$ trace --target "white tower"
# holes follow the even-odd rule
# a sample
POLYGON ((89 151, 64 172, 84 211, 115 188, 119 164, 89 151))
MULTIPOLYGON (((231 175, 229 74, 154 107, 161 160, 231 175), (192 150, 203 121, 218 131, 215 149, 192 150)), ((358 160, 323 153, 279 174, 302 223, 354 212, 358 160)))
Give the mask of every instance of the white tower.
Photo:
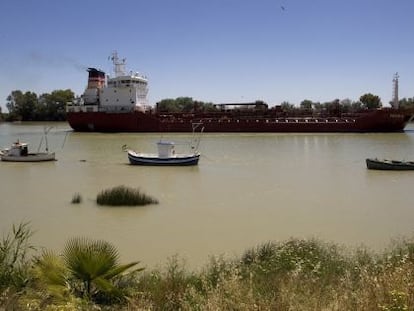
POLYGON ((398 109, 399 107, 398 85, 398 81, 399 77, 398 72, 394 74, 393 83, 393 93, 392 106, 394 109, 398 109))
POLYGON ((121 60, 118 57, 118 55, 116 51, 115 50, 112 54, 112 55, 111 59, 114 65, 114 69, 115 77, 125 76, 126 75, 125 66, 126 60, 125 58, 121 60))

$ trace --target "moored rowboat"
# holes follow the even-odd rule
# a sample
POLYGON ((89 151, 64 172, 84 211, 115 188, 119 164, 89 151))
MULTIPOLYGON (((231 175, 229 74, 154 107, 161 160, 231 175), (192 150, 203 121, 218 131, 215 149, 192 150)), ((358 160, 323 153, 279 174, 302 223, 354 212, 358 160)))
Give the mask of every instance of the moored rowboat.
POLYGON ((379 170, 414 170, 414 162, 412 161, 403 161, 384 159, 368 159, 370 158, 366 159, 366 164, 368 169, 379 170))

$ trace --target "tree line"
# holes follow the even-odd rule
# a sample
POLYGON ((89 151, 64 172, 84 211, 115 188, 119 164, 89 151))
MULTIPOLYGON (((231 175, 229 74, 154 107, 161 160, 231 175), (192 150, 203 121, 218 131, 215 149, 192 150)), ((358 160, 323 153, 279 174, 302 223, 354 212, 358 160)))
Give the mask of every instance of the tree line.
POLYGON ((2 115, 4 120, 9 121, 66 121, 66 103, 74 100, 75 96, 74 92, 69 89, 65 90, 56 90, 50 93, 45 93, 38 96, 36 93, 28 91, 24 93, 19 90, 12 91, 6 100, 6 108, 8 109, 8 113, 3 113, 2 115))
MULTIPOLYGON (((337 99, 322 103, 313 101, 306 99, 302 101, 299 105, 285 101, 280 104, 275 106, 274 108, 287 112, 303 113, 318 112, 346 113, 351 112, 355 112, 363 110, 381 108, 383 105, 379 96, 369 93, 361 95, 358 101, 353 101, 349 99, 337 99)), ((209 112, 220 111, 222 108, 220 104, 207 103, 200 101, 194 100, 190 97, 179 97, 175 99, 164 99, 157 103, 156 110, 162 112, 185 112, 204 111, 209 112)), ((399 101, 399 107, 406 109, 414 109, 414 97, 412 98, 404 98, 399 101)), ((256 106, 256 109, 262 109, 263 106, 267 106, 267 104, 260 100, 258 100, 251 104, 256 106)))
MULTIPOLYGON (((6 107, 9 113, 2 113, 0 106, 0 120, 11 121, 66 121, 66 104, 75 100, 75 93, 69 89, 65 90, 55 90, 50 93, 45 93, 38 96, 35 92, 28 91, 24 93, 19 90, 12 91, 6 100, 6 107)), ((298 105, 285 101, 275 107, 280 110, 291 113, 293 112, 298 114, 314 112, 321 112, 342 113, 353 112, 368 109, 381 108, 382 104, 380 97, 370 93, 366 93, 360 97, 358 101, 352 101, 349 99, 336 99, 332 101, 321 103, 305 99, 298 105)), ((206 102, 195 100, 190 97, 178 97, 175 99, 166 98, 156 104, 156 110, 160 112, 187 112, 202 111, 209 112, 220 111, 221 107, 210 102, 206 102)), ((414 109, 414 97, 399 99, 399 107, 407 109, 414 109)), ((267 104, 260 100, 255 102, 259 108, 267 104)))
MULTIPOLYGON (((361 111, 361 110, 381 108, 383 105, 379 96, 369 93, 361 95, 358 101, 353 101, 347 98, 342 100, 338 99, 331 101, 322 103, 318 102, 314 102, 310 100, 306 99, 301 102, 299 106, 297 106, 288 102, 283 102, 281 105, 281 109, 284 111, 314 111, 318 112, 322 111, 339 112, 344 113, 361 111)), ((404 98, 399 101, 399 107, 403 109, 414 109, 414 97, 412 98, 404 98)), ((392 106, 393 104, 392 102, 388 103, 392 106)))

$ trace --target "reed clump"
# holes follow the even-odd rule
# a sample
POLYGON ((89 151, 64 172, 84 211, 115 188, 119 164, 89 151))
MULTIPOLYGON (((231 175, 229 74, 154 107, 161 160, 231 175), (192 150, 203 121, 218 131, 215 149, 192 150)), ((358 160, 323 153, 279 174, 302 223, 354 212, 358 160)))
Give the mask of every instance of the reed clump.
POLYGON ((136 189, 124 186, 118 186, 113 188, 104 190, 99 193, 97 197, 96 201, 98 205, 117 206, 134 206, 152 204, 157 204, 158 200, 142 192, 138 189, 136 189))
POLYGON ((80 193, 75 193, 72 198, 71 203, 74 204, 80 204, 82 201, 82 197, 80 193))

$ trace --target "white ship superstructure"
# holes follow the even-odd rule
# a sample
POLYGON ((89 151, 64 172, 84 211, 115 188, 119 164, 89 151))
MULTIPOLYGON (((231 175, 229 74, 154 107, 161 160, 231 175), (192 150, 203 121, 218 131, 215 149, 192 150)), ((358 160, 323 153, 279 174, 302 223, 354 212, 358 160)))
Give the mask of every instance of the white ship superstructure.
POLYGON ((147 98, 148 90, 148 81, 146 77, 136 72, 132 72, 126 73, 125 68, 125 59, 119 60, 117 52, 113 52, 111 59, 114 65, 114 77, 106 76, 104 72, 95 68, 88 68, 89 75, 88 80, 88 85, 79 101, 67 107, 68 112, 96 112, 100 111, 105 112, 130 112, 136 110, 145 111, 148 106, 147 98))

